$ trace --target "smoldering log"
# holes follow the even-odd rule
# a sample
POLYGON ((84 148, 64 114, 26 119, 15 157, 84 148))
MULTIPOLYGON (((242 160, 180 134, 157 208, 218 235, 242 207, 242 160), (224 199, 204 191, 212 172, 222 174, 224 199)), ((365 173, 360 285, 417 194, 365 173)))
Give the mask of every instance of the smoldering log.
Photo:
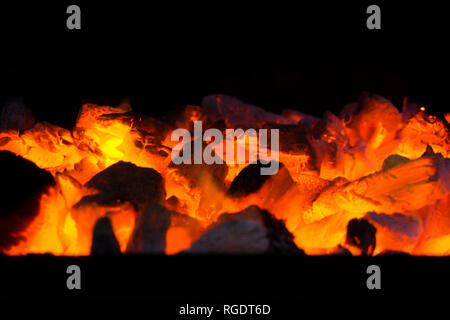
POLYGON ((0 194, 0 253, 19 243, 20 240, 24 239, 21 233, 34 219, 38 215, 40 206, 40 198, 50 187, 55 185, 55 181, 50 173, 37 167, 34 163, 6 151, 0 151, 0 175, 5 185, 0 194))
POLYGON ((228 214, 224 214, 219 217, 218 221, 209 227, 208 229, 197 241, 192 244, 191 248, 183 252, 191 254, 264 254, 268 253, 289 254, 303 254, 303 251, 296 246, 293 240, 293 236, 286 228, 283 222, 277 219, 268 211, 262 210, 255 206, 252 206, 238 213, 228 214))

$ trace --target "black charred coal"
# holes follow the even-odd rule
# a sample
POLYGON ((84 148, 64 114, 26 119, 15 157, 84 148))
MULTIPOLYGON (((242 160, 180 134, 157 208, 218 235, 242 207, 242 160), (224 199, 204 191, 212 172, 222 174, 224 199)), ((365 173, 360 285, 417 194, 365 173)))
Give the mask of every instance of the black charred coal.
POLYGON ((152 203, 161 203, 165 198, 165 192, 163 178, 156 170, 149 168, 145 168, 139 167, 129 162, 120 161, 97 174, 86 183, 87 187, 96 189, 107 198, 114 202, 118 200, 123 201, 128 201, 134 204, 140 208, 152 203))
POLYGON ((361 255, 372 255, 375 249, 376 245, 376 233, 377 229, 368 221, 365 219, 353 219, 348 222, 347 229, 346 244, 351 245, 357 247, 361 250, 361 255))
POLYGON ((165 192, 163 178, 155 169, 138 167, 132 163, 120 161, 104 170, 96 175, 89 181, 84 186, 98 190, 98 193, 85 196, 76 204, 72 208, 71 214, 77 224, 77 228, 84 231, 79 233, 78 242, 89 241, 86 235, 90 232, 99 218, 103 216, 101 210, 94 211, 90 210, 84 210, 82 209, 92 207, 92 205, 102 207, 102 210, 121 215, 122 211, 116 212, 120 207, 124 206, 131 209, 130 204, 134 207, 136 214, 141 213, 147 205, 163 203, 165 198, 165 192))
MULTIPOLYGON (((239 173, 233 180, 227 193, 228 196, 233 197, 240 197, 248 195, 257 191, 262 187, 267 180, 274 176, 268 175, 261 175, 261 168, 268 167, 272 165, 271 163, 263 164, 259 161, 250 164, 239 173)), ((284 166, 282 163, 279 163, 279 170, 277 174, 279 174, 281 170, 284 166)))
POLYGON ((171 220, 170 212, 164 207, 160 205, 151 205, 145 209, 143 213, 136 220, 135 226, 127 247, 127 253, 153 253, 162 254, 165 252, 166 244, 166 232, 170 226, 171 220))
POLYGON ((42 194, 47 191, 49 187, 56 184, 51 174, 44 170, 39 168, 33 163, 9 152, 5 151, 0 151, 0 175, 3 187, 0 193, 0 252, 5 250, 18 243, 22 238, 20 234, 33 220, 37 216, 39 209, 39 202, 42 194))
POLYGON ((270 246, 267 253, 287 253, 304 254, 304 251, 300 249, 295 245, 294 241, 294 237, 287 229, 283 221, 275 218, 273 214, 265 210, 260 210, 262 218, 267 229, 267 237, 269 240, 270 246))
POLYGON ((228 214, 224 214, 219 217, 218 221, 211 226, 197 241, 193 243, 190 249, 183 252, 190 254, 304 254, 304 252, 295 245, 293 235, 287 230, 283 221, 277 219, 268 211, 262 210, 255 206, 251 206, 246 209, 238 213, 228 214))
POLYGON ((110 219, 107 217, 103 217, 98 219, 96 223, 94 229, 91 250, 91 255, 105 255, 120 254, 120 246, 115 236, 110 219))

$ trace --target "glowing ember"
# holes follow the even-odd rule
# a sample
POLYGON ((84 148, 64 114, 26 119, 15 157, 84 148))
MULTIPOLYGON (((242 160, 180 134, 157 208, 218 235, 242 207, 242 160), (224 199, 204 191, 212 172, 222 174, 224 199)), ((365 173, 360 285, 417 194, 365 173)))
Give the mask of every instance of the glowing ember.
MULTIPOLYGON (((399 112, 389 101, 377 96, 367 96, 355 107, 346 107, 339 116, 327 112, 321 120, 292 110, 276 115, 226 96, 211 96, 206 98, 202 107, 187 106, 185 113, 170 122, 136 115, 127 109, 87 104, 82 106, 75 127, 70 131, 41 121, 25 131, 8 130, 0 131, 0 150, 10 151, 31 161, 54 176, 57 185, 41 196, 39 214, 23 232, 24 240, 4 253, 12 255, 48 252, 57 255, 86 255, 90 253, 95 222, 102 217, 108 217, 122 252, 128 252, 131 240, 145 243, 149 238, 161 241, 165 254, 175 254, 190 247, 222 214, 239 212, 252 205, 271 212, 276 218, 284 220, 287 229, 293 234, 296 245, 308 254, 326 254, 335 252, 338 246, 345 247, 355 254, 360 253, 346 242, 347 226, 351 219, 365 219, 377 228, 375 255, 389 249, 420 255, 450 255, 450 139, 448 125, 444 120, 426 114, 426 107, 399 112), (192 129, 196 120, 203 120, 204 131, 222 121, 228 127, 280 128, 280 161, 283 165, 277 174, 260 181, 249 172, 242 171, 249 164, 197 165, 173 165, 170 157, 171 149, 178 143, 170 140, 171 131, 180 128, 192 129), (161 216, 151 223, 160 223, 162 236, 138 224, 148 204, 119 196, 109 199, 97 188, 89 187, 93 177, 120 161, 128 162, 143 168, 154 168, 162 177, 165 190, 162 198, 149 204, 165 206, 169 211, 158 211, 161 216), (253 190, 237 190, 233 196, 230 190, 239 187, 238 178, 248 184, 256 183, 253 190), (143 234, 132 233, 141 227, 143 234)), ((245 137, 236 139, 236 148, 249 149, 245 137)), ((450 120, 449 112, 444 119, 450 120)))

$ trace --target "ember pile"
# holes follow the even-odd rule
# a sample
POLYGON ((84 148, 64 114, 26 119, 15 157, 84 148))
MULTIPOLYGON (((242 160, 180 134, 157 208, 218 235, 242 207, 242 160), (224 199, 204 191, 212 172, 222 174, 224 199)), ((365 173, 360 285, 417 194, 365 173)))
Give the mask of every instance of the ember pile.
MULTIPOLYGON (((24 178, 1 182, 7 187, 6 200, 13 194, 15 200, 2 207, 0 217, 0 252, 10 255, 49 253, 57 255, 76 255, 130 253, 163 253, 167 254, 204 253, 239 254, 290 253, 372 255, 401 252, 416 255, 450 255, 450 156, 449 113, 442 117, 428 115, 424 106, 404 102, 401 112, 387 100, 379 96, 364 94, 357 103, 346 105, 338 116, 326 111, 321 119, 291 109, 275 114, 225 95, 212 95, 204 98, 201 106, 187 106, 158 119, 136 113, 126 104, 115 107, 86 104, 81 107, 75 126, 72 131, 44 122, 35 122, 30 110, 18 101, 4 105, 0 126, 1 171, 24 178), (181 127, 193 131, 193 121, 202 121, 203 129, 250 128, 279 129, 279 172, 270 176, 260 176, 261 162, 241 164, 173 164, 170 151, 179 142, 170 140, 172 131, 181 127)), ((235 144, 246 147, 245 136, 236 138, 235 144)))

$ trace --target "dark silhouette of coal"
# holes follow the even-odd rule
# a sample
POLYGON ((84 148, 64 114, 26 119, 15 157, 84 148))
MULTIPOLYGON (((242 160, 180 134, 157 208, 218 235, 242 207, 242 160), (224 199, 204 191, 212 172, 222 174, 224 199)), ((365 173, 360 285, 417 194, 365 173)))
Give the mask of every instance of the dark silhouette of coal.
POLYGON ((55 182, 51 174, 44 170, 37 167, 34 163, 6 151, 0 151, 0 175, 1 179, 0 200, 0 253, 14 245, 24 238, 21 234, 37 215, 39 211, 39 202, 42 194, 48 190, 55 182))

